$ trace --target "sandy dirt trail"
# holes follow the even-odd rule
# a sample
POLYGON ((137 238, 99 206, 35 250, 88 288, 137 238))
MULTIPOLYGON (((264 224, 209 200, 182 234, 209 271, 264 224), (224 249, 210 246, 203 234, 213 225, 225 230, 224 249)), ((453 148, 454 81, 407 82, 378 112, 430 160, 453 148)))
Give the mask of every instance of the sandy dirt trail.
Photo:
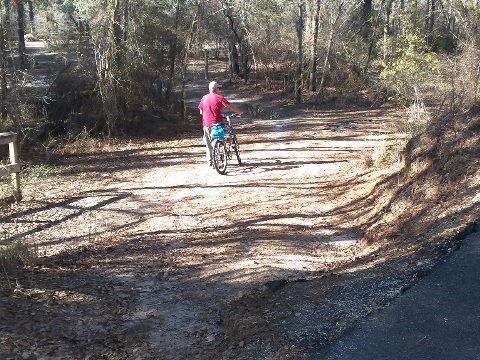
MULTIPOLYGON (((272 119, 244 118, 234 120, 241 148, 242 167, 233 159, 223 177, 206 165, 201 137, 195 135, 158 143, 132 144, 110 151, 64 159, 52 183, 41 182, 31 185, 36 196, 26 195, 26 201, 37 208, 7 217, 4 226, 12 228, 20 223, 25 224, 20 231, 38 245, 39 254, 46 255, 42 263, 17 280, 16 298, 25 300, 22 306, 39 306, 30 318, 18 313, 3 316, 6 321, 15 321, 21 328, 8 336, 2 333, 1 341, 5 346, 0 355, 12 357, 18 350, 25 358, 120 359, 299 359, 308 348, 338 334, 335 325, 349 295, 329 289, 329 281, 313 286, 314 282, 374 250, 358 245, 362 236, 359 219, 370 211, 366 198, 382 175, 363 168, 362 163, 378 149, 396 145, 400 136, 390 131, 399 114, 385 110, 358 109, 351 111, 324 111, 277 109, 272 119), (28 323, 30 331, 22 330, 20 325, 28 323)), ((401 281, 389 279, 393 296, 401 281)), ((236 104, 244 107, 247 101, 237 98, 236 104)), ((366 308, 363 298, 356 306, 366 308)), ((7 307, 14 304, 4 300, 7 307)))

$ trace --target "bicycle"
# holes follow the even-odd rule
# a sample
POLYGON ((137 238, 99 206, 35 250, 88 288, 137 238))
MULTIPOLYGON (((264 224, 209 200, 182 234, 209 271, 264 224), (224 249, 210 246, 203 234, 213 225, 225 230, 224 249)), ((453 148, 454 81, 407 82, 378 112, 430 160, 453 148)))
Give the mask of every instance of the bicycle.
POLYGON ((233 117, 240 117, 236 114, 229 115, 222 115, 225 121, 221 124, 225 131, 225 137, 215 136, 212 138, 213 158, 213 163, 216 170, 219 174, 225 174, 228 162, 230 160, 233 158, 233 154, 234 152, 239 166, 242 164, 240 156, 240 151, 238 141, 232 125, 230 119, 233 117))

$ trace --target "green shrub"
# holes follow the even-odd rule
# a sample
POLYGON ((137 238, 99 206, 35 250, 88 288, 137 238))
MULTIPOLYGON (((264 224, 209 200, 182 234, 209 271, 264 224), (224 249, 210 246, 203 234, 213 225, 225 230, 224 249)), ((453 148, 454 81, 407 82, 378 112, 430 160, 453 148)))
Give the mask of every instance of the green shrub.
POLYGON ((389 92, 394 94, 393 98, 404 104, 409 104, 415 100, 438 78, 437 73, 437 66, 439 62, 437 55, 431 52, 426 40, 421 33, 421 27, 417 26, 413 10, 408 8, 398 16, 404 27, 405 32, 392 37, 388 40, 392 53, 389 59, 384 62, 381 77, 384 81, 389 92))

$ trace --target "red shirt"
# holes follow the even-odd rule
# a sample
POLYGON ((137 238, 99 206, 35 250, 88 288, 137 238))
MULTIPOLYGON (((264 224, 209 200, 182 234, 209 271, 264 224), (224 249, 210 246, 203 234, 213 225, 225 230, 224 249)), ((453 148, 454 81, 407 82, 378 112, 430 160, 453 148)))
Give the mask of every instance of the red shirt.
POLYGON ((202 122, 203 126, 211 126, 216 123, 220 123, 223 121, 222 114, 222 108, 227 107, 230 103, 221 95, 214 93, 210 93, 203 96, 198 107, 202 112, 202 122))

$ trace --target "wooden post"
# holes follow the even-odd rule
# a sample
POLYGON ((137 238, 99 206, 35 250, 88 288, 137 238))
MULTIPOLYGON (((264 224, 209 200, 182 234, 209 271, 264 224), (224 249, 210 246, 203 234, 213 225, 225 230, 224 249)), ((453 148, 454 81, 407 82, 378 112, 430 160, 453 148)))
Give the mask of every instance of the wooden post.
POLYGON ((0 133, 0 145, 9 143, 9 156, 10 164, 4 167, 0 165, 0 176, 11 175, 14 186, 14 197, 16 201, 21 201, 22 197, 20 185, 20 173, 21 167, 19 161, 17 134, 12 132, 8 132, 6 133, 0 133))
MULTIPOLYGON (((10 164, 15 166, 19 165, 18 144, 17 140, 17 136, 15 133, 15 139, 14 141, 9 143, 10 164)), ((14 194, 16 201, 20 201, 22 197, 20 183, 20 175, 19 171, 16 171, 11 174, 12 178, 12 181, 14 185, 14 194)))
POLYGON ((205 79, 208 80, 208 53, 209 53, 208 49, 205 49, 204 51, 205 67, 205 79))

